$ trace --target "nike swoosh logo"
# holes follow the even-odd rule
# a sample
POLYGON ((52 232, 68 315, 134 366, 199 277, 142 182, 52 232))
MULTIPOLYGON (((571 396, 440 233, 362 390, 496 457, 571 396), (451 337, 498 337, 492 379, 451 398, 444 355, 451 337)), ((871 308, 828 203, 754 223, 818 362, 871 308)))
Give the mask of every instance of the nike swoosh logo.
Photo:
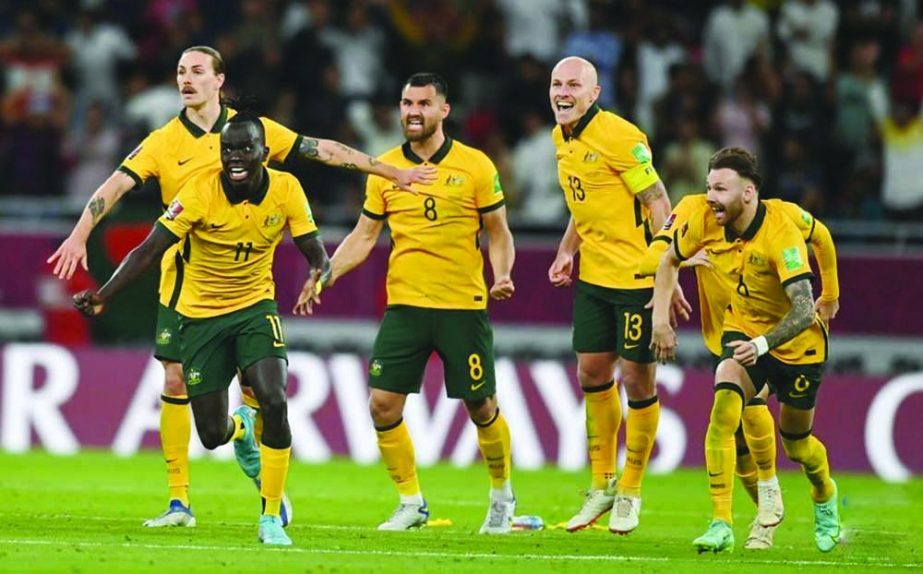
POLYGON ((184 165, 193 159, 194 158, 189 158, 185 160, 178 160, 177 162, 178 166, 182 166, 184 165))
POLYGON ((285 345, 284 341, 283 343, 275 342, 274 340, 273 345, 273 347, 276 348, 284 347, 285 345))
POLYGON ((476 391, 482 387, 486 384, 486 381, 482 381, 481 383, 477 384, 473 384, 469 387, 471 391, 476 391))
POLYGON ((217 224, 212 223, 210 226, 212 230, 218 229, 223 227, 227 224, 217 224))
POLYGON ((635 348, 639 346, 641 344, 635 344, 631 345, 629 344, 625 344, 624 347, 626 350, 635 348))
POLYGON ((708 472, 708 476, 711 477, 717 477, 722 475, 722 471, 721 473, 720 471, 716 473, 708 472))
POLYGON ((802 393, 798 394, 794 393, 790 393, 789 396, 791 398, 803 398, 807 396, 807 393, 802 393))

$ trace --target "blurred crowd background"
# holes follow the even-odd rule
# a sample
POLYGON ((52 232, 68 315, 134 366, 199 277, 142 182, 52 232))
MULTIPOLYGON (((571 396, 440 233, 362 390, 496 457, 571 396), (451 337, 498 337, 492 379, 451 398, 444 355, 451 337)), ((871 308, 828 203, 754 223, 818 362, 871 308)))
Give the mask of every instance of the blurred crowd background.
MULTIPOLYGON (((548 91, 550 68, 563 55, 580 55, 594 62, 600 72, 601 105, 637 123, 650 137, 656 164, 675 203, 684 194, 702 192, 707 159, 719 146, 742 145, 758 153, 766 175, 765 195, 795 201, 826 220, 923 221, 923 20, 918 0, 816 0, 695 2, 666 0, 16 0, 0 3, 0 92, 3 96, 0 135, 0 201, 13 213, 25 200, 31 214, 77 214, 89 196, 145 134, 175 116, 181 106, 175 84, 175 65, 183 48, 201 43, 216 47, 228 62, 227 96, 254 95, 259 110, 302 134, 336 139, 375 155, 401 142, 397 105, 402 80, 415 71, 435 71, 448 78, 452 106, 449 134, 484 150, 497 163, 509 200, 511 220, 519 229, 560 231, 567 214, 557 182, 548 91)), ((298 173, 322 221, 351 226, 363 198, 364 177, 300 161, 288 168, 298 173)))

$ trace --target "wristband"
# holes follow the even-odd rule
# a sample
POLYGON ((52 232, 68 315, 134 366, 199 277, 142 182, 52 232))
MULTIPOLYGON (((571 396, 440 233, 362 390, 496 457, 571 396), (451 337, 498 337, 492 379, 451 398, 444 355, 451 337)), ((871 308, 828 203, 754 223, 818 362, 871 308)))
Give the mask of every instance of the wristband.
POLYGON ((749 341, 749 342, 755 346, 757 351, 757 357, 762 356, 766 354, 769 350, 769 346, 765 336, 760 336, 749 341))

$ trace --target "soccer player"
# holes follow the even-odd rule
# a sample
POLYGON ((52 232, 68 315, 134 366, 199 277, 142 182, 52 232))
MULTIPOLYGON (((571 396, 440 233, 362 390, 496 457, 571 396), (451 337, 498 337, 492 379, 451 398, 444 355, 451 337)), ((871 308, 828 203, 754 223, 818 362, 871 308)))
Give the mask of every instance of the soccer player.
MULTIPOLYGON (((736 472, 747 492, 758 507, 758 517, 754 520, 744 547, 750 549, 764 549, 772 547, 775 529, 784 516, 781 492, 776 475, 776 440, 773 420, 766 403, 769 392, 767 385, 744 407, 741 426, 735 435, 737 453, 736 472)), ((698 253, 687 261, 695 266, 699 297, 703 338, 715 369, 721 360, 721 336, 725 310, 737 285, 732 278, 736 262, 733 250, 712 249, 698 253)), ((771 199, 764 202, 788 217, 800 231, 805 241, 811 244, 818 264, 822 281, 822 292, 815 304, 815 309, 825 324, 837 313, 839 293, 835 244, 827 227, 796 204, 771 199)), ((654 275, 662 255, 672 244, 673 231, 685 225, 692 215, 707 208, 707 194, 696 194, 684 197, 674 208, 664 227, 656 235, 640 265, 639 274, 646 276, 654 275)))
POLYGON ((673 249, 665 252, 658 267, 655 281, 653 349, 660 361, 675 357, 676 338, 669 319, 670 294, 676 282, 680 262, 703 249, 729 251, 734 260, 731 277, 735 286, 723 322, 721 363, 716 368, 713 406, 705 441, 706 464, 714 516, 707 532, 692 542, 700 552, 733 550, 732 511, 733 476, 736 456, 734 434, 740 423, 742 409, 767 383, 781 404, 779 426, 784 450, 789 458, 801 465, 810 483, 814 504, 816 545, 823 553, 834 549, 840 536, 836 485, 831 477, 825 447, 812 433, 816 397, 828 351, 825 324, 815 315, 810 269, 803 234, 778 205, 759 200, 761 177, 755 156, 740 148, 724 148, 711 157, 707 179, 707 204, 691 215, 686 223, 674 232, 673 249))
POLYGON ((586 528, 615 506, 608 527, 613 533, 626 534, 637 528, 641 506, 641 484, 657 431, 660 410, 655 385, 655 362, 650 348, 651 312, 644 306, 651 300, 653 279, 638 277, 637 270, 652 235, 650 225, 659 230, 672 209, 664 186, 654 168, 646 136, 637 127, 617 115, 600 109, 596 103, 600 91, 594 66, 582 58, 567 57, 554 66, 551 77, 550 100, 557 124, 552 134, 557 150, 559 178, 571 217, 547 276, 555 287, 570 286, 575 254, 580 251, 580 270, 574 297, 573 346, 577 356, 579 381, 585 395, 587 439, 591 471, 591 486, 580 511, 567 522, 568 532, 586 528), (617 436, 622 417, 620 399, 614 375, 617 362, 628 399, 626 462, 620 481, 615 478, 617 436))
POLYGON ((256 450, 253 411, 245 406, 228 417, 228 387, 238 368, 247 378, 260 405, 263 419, 259 459, 262 470, 261 493, 264 506, 259 522, 259 540, 268 545, 291 545, 280 518, 282 497, 289 464, 291 437, 286 404, 287 356, 282 327, 274 297, 274 284, 271 271, 273 254, 287 227, 316 277, 330 265, 302 187, 293 175, 263 167, 268 154, 263 124, 258 117, 244 111, 229 119, 220 132, 221 169, 202 172, 181 189, 143 243, 129 254, 99 292, 85 291, 74 296, 75 306, 88 315, 100 314, 108 300, 162 258, 170 247, 183 241, 191 248, 180 290, 173 304, 180 317, 179 337, 183 371, 199 436, 206 448, 213 449, 234 439, 236 450, 256 450))
MULTIPOLYGON (((377 526, 379 530, 404 530, 425 525, 430 514, 418 481, 413 444, 402 415, 407 395, 420 391, 425 366, 434 351, 442 358, 447 395, 462 400, 477 430, 479 447, 491 478, 490 505, 480 533, 500 534, 509 532, 516 503, 510 482, 511 450, 509 427, 497 404, 492 331, 486 309, 488 297, 505 301, 515 293, 511 274, 515 256, 512 236, 507 224, 503 192, 494 163, 482 152, 444 135, 443 122, 450 112, 445 81, 435 73, 412 74, 403 87, 399 111, 406 143, 383 154, 380 159, 404 166, 435 165, 439 179, 418 196, 397 192, 393 185, 376 175, 368 178, 364 207, 354 230, 341 242, 331 260, 331 274, 320 286, 328 287, 367 258, 387 220, 391 232, 392 248, 387 275, 387 306, 370 358, 370 409, 383 461, 400 495, 400 503, 389 519, 377 526), (484 278, 479 232, 484 226, 495 284, 488 290, 484 278)), ((308 302, 315 294, 306 287, 298 303, 308 302)))
MULTIPOLYGON (((139 187, 149 178, 158 179, 164 208, 171 203, 182 186, 197 174, 220 167, 219 132, 236 111, 221 104, 221 89, 225 79, 225 64, 219 53, 209 46, 194 46, 185 50, 178 61, 176 80, 184 105, 177 117, 147 136, 119 167, 94 193, 70 235, 47 261, 54 264, 54 273, 62 278, 70 278, 78 264, 87 269, 86 241, 93 228, 129 190, 139 187)), ((174 526, 195 526, 195 521, 189 501, 189 473, 188 444, 190 439, 189 398, 183 376, 177 330, 180 320, 174 309, 185 267, 191 255, 186 245, 177 244, 169 249, 161 263, 160 298, 155 340, 155 357, 161 361, 165 375, 161 406, 160 433, 169 489, 168 510, 143 524, 149 527, 174 526)), ((302 156, 330 165, 359 170, 385 177, 402 189, 409 189, 412 183, 427 183, 433 175, 428 169, 398 169, 337 142, 298 135, 279 124, 263 118, 270 159, 281 162, 290 156, 302 156)), ((244 402, 255 409, 260 407, 243 386, 244 402)), ((242 464, 249 476, 258 482, 258 467, 242 464)), ((262 424, 257 417, 257 435, 262 424)))

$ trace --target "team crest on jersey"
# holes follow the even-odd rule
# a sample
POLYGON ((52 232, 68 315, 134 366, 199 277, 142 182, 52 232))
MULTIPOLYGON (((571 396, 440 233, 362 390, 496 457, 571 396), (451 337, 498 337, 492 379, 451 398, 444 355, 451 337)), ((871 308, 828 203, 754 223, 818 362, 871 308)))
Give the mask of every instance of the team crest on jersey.
POLYGON ((758 253, 750 253, 748 259, 748 263, 753 265, 757 267, 765 267, 767 264, 767 259, 765 255, 758 253))
POLYGON ((181 214, 184 209, 183 205, 179 201, 178 199, 174 199, 171 203, 167 209, 165 213, 166 219, 173 220, 181 214))
POLYGON ((139 154, 142 149, 142 145, 138 145, 134 150, 130 152, 126 158, 126 161, 134 158, 139 154))
POLYGON ((170 329, 164 328, 159 334, 158 332, 156 343, 159 346, 164 346, 169 344, 172 338, 172 333, 170 329))
POLYGON ((202 373, 197 369, 191 369, 188 373, 186 377, 186 384, 189 386, 194 386, 200 384, 202 381, 202 373))
POLYGON ((600 156, 596 153, 591 151, 587 151, 583 159, 583 162, 588 163, 596 163, 600 156))
POLYGON ((450 187, 459 187, 464 185, 466 180, 463 176, 453 175, 449 175, 446 180, 445 184, 450 187))
POLYGON ((374 377, 378 377, 382 374, 383 366, 380 360, 374 359, 370 364, 369 370, 369 374, 374 377))
POLYGON ((272 213, 267 215, 263 223, 263 227, 267 228, 274 227, 280 224, 282 220, 282 215, 279 213, 272 213))
POLYGON ((631 152, 632 154, 639 163, 647 163, 652 161, 652 156, 650 151, 645 144, 641 143, 637 143, 634 147, 631 152))
POLYGON ((676 217, 675 213, 671 213, 667 220, 665 222, 662 228, 662 231, 668 231, 673 227, 671 226, 675 223, 676 217))

